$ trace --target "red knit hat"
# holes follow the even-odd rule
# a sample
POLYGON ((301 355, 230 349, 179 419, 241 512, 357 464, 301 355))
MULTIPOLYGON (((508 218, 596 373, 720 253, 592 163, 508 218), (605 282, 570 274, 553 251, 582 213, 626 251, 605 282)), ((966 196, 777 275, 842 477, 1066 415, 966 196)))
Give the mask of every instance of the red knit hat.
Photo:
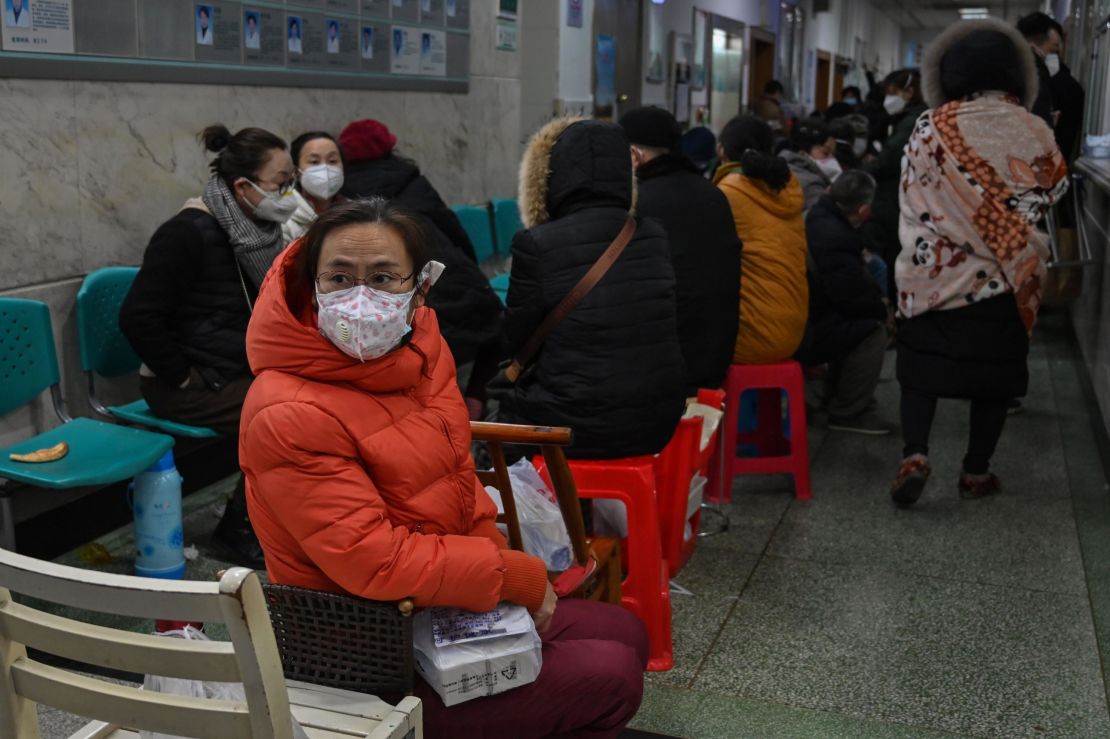
POLYGON ((358 161, 379 159, 389 154, 395 146, 397 139, 383 123, 372 119, 365 119, 348 123, 338 138, 346 160, 351 162, 358 161))

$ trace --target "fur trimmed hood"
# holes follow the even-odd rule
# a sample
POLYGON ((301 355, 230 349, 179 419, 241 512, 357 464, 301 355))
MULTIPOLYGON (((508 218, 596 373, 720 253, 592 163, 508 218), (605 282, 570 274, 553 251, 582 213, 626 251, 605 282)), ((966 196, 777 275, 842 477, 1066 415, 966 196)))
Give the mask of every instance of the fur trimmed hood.
POLYGON ((623 130, 616 124, 578 117, 564 117, 549 122, 533 135, 521 161, 518 193, 522 223, 530 229, 576 211, 591 207, 622 207, 631 212, 634 208, 636 187, 629 146, 623 130))
POLYGON ((964 20, 951 26, 937 37, 928 47, 922 65, 922 90, 925 101, 930 108, 936 108, 951 100, 944 90, 942 79, 942 61, 946 55, 975 32, 988 31, 1004 35, 1013 44, 1015 53, 1020 60, 1024 82, 1024 92, 1022 103, 1027 110, 1031 110, 1039 90, 1039 78, 1032 50, 1028 42, 1017 29, 997 19, 964 20))

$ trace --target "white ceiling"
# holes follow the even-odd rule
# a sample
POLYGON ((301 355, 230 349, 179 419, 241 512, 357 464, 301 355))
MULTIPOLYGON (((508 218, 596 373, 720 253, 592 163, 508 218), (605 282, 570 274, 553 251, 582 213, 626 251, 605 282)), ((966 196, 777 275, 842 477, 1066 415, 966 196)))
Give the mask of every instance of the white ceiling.
POLYGON ((987 8, 991 16, 1013 23, 1023 15, 1038 10, 1042 4, 1034 0, 921 0, 917 2, 907 2, 903 0, 872 0, 875 4, 881 8, 905 30, 940 29, 960 20, 959 9, 968 7, 987 8))

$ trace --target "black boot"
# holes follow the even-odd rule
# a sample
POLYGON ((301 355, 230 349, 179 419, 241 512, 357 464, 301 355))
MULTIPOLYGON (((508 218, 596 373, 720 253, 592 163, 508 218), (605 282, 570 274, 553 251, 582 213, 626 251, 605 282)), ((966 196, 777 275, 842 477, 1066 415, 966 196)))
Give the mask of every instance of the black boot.
POLYGON ((265 571, 265 563, 261 546, 253 530, 247 513, 244 478, 241 476, 229 500, 225 511, 212 536, 212 542, 231 563, 256 570, 265 571))

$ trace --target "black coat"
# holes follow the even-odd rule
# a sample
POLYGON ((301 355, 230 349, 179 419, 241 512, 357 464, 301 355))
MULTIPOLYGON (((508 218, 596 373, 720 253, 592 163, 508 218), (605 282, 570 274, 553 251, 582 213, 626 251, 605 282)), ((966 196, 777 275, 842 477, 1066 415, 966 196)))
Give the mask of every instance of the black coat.
POLYGON ((120 328, 145 365, 160 379, 178 386, 187 379, 191 368, 195 368, 210 386, 217 389, 231 380, 251 375, 245 348, 245 335, 250 316, 248 297, 253 305, 257 292, 241 279, 231 244, 226 234, 211 215, 199 209, 186 208, 158 228, 148 244, 139 273, 121 307, 120 328))
POLYGON ((1039 84, 1038 93, 1032 108, 1032 113, 1044 119, 1050 128, 1055 126, 1051 113, 1057 109, 1052 90, 1052 77, 1042 56, 1034 50, 1033 54, 1038 76, 1039 84))
POLYGON ((898 344, 897 375, 901 385, 939 397, 969 399, 986 398, 1007 399, 1025 396, 1028 384, 1027 362, 1029 339, 1012 294, 1007 293, 981 302, 950 310, 929 311, 899 324, 897 338, 898 344))
POLYGON ((430 293, 426 304, 436 311, 441 331, 458 365, 472 361, 483 347, 497 344, 500 336, 503 306, 476 263, 472 244, 454 215, 415 164, 391 155, 383 159, 349 163, 346 167, 343 193, 350 198, 383 197, 393 201, 422 217, 432 242, 433 258, 445 264, 445 272, 430 293))
POLYGON ((658 219, 666 230, 676 282, 678 335, 686 368, 685 381, 686 394, 694 396, 699 388, 716 388, 722 385, 733 354, 738 329, 741 246, 728 203, 722 192, 700 174, 693 164, 680 155, 663 155, 638 168, 639 196, 636 211, 641 217, 658 219))
POLYGON ((1083 122, 1085 94, 1083 87, 1071 74, 1067 65, 1061 63, 1060 71, 1049 79, 1054 102, 1060 114, 1059 119, 1054 129, 1056 141, 1066 161, 1070 164, 1077 153, 1076 144, 1080 137, 1083 122))
POLYGON ((810 276, 809 323, 811 338, 805 357, 800 357, 806 364, 818 364, 840 360, 886 320, 887 313, 879 287, 867 271, 863 259, 863 242, 859 231, 853 227, 828 195, 821 198, 808 213, 806 220, 807 243, 814 269, 810 276))
MULTIPOLYGON (((665 233, 655 221, 639 220, 633 240, 598 284, 555 329, 524 376, 501 403, 499 421, 572 427, 575 439, 567 454, 577 458, 615 458, 658 453, 669 441, 684 410, 683 364, 676 323, 674 273, 665 233)), ((618 125, 586 120, 569 126, 562 119, 546 126, 533 140, 525 157, 530 178, 522 177, 522 216, 527 228, 517 233, 511 245, 513 257, 506 323, 506 341, 509 352, 515 356, 542 321, 597 260, 622 229, 632 203, 633 178, 627 141, 618 125)))

